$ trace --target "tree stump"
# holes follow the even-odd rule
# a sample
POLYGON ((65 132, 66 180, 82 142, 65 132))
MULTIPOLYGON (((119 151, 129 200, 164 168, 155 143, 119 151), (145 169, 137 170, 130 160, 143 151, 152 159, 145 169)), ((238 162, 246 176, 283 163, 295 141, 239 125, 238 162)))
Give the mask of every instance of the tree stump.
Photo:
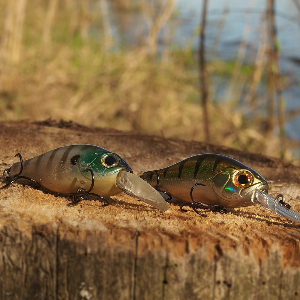
MULTIPOLYGON (((14 184, 8 188, 0 190, 0 299, 87 299, 123 300, 160 299, 164 300, 201 299, 300 299, 300 250, 299 246, 300 225, 257 206, 236 209, 226 214, 207 212, 207 217, 200 217, 190 209, 183 213, 177 205, 171 205, 169 211, 162 213, 142 202, 123 194, 111 198, 107 206, 96 200, 83 201, 72 207, 67 206, 69 199, 46 193, 29 186, 14 184)), ((198 153, 212 152, 232 156, 260 172, 271 184, 271 194, 284 193, 292 207, 299 211, 300 168, 262 155, 245 153, 232 149, 195 142, 188 142, 98 128, 88 128, 69 122, 47 120, 43 122, 2 122, 0 130, 0 162, 1 172, 15 161, 14 155, 19 152, 27 159, 63 145, 82 143, 94 144, 118 153, 131 165, 135 173, 166 166, 179 160, 198 153)))

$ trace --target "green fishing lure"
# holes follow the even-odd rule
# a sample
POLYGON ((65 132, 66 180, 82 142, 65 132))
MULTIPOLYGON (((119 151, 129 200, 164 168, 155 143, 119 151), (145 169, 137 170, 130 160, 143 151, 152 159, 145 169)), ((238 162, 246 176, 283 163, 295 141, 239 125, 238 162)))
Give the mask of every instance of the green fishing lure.
POLYGON ((152 205, 162 210, 166 210, 168 205, 157 191, 136 175, 132 173, 132 170, 126 161, 118 155, 98 146, 83 144, 77 144, 60 147, 30 159, 23 161, 22 156, 17 154, 20 160, 4 171, 4 175, 6 184, 3 188, 7 187, 16 181, 24 179, 36 183, 50 191, 62 194, 72 195, 75 203, 85 198, 90 194, 96 194, 102 197, 109 197, 121 193, 122 191, 139 198, 152 205))

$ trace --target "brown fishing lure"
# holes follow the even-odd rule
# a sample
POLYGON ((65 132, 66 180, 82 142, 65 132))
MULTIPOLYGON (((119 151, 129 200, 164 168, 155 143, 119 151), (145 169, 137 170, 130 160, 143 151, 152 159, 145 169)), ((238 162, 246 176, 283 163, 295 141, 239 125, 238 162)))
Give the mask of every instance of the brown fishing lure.
POLYGON ((252 205, 256 203, 296 222, 300 222, 300 214, 292 209, 288 204, 284 202, 284 196, 278 195, 275 199, 268 194, 268 183, 260 174, 251 168, 232 158, 222 155, 221 154, 201 154, 190 157, 164 168, 143 173, 141 177, 159 191, 163 192, 169 196, 169 202, 171 199, 192 206, 198 213, 197 208, 204 208, 223 211, 223 209, 240 207, 252 205))

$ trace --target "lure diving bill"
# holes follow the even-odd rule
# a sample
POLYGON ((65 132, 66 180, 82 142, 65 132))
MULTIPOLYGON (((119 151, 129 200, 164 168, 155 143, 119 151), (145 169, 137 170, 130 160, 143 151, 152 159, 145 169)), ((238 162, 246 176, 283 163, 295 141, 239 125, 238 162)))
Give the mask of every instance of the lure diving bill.
POLYGON ((198 214, 198 209, 209 209, 222 211, 225 208, 234 208, 247 206, 258 204, 279 214, 293 221, 300 222, 300 214, 292 209, 285 201, 281 194, 274 198, 268 194, 269 187, 267 182, 259 173, 234 159, 220 154, 212 154, 208 153, 193 156, 161 169, 145 172, 140 176, 159 191, 165 193, 169 197, 168 201, 178 202, 179 204, 191 206, 198 214))
POLYGON ((83 144, 77 144, 60 147, 30 159, 23 161, 22 156, 18 153, 20 161, 15 163, 3 173, 6 183, 4 188, 19 180, 25 179, 38 184, 50 191, 61 194, 72 195, 75 203, 85 198, 90 194, 95 194, 101 197, 109 197, 124 192, 140 199, 163 211, 168 209, 168 205, 160 194, 154 188, 132 172, 132 170, 125 160, 118 155, 98 146, 83 144))

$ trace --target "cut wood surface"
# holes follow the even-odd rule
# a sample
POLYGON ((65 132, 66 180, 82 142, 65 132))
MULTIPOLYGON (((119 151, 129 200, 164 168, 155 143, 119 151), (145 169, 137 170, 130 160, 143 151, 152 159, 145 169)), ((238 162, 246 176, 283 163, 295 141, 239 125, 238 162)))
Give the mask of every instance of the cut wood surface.
MULTIPOLYGON (((107 205, 100 201, 86 200, 75 206, 67 206, 69 199, 19 184, 14 184, 0 192, 0 299, 158 299, 300 299, 300 225, 255 205, 238 209, 226 214, 207 212, 207 217, 201 217, 190 209, 183 213, 179 206, 171 205, 169 210, 162 213, 141 201, 124 194, 112 197, 107 205)), ((107 129, 85 127, 69 122, 47 120, 43 122, 0 122, 0 173, 18 159, 13 156, 20 151, 25 160, 63 145, 84 143, 97 145, 117 153, 125 159, 137 174, 147 170, 164 167, 195 154, 211 152, 231 156, 260 172, 270 183, 270 194, 283 193, 294 209, 300 211, 300 168, 277 159, 197 142, 188 142, 107 129)))

